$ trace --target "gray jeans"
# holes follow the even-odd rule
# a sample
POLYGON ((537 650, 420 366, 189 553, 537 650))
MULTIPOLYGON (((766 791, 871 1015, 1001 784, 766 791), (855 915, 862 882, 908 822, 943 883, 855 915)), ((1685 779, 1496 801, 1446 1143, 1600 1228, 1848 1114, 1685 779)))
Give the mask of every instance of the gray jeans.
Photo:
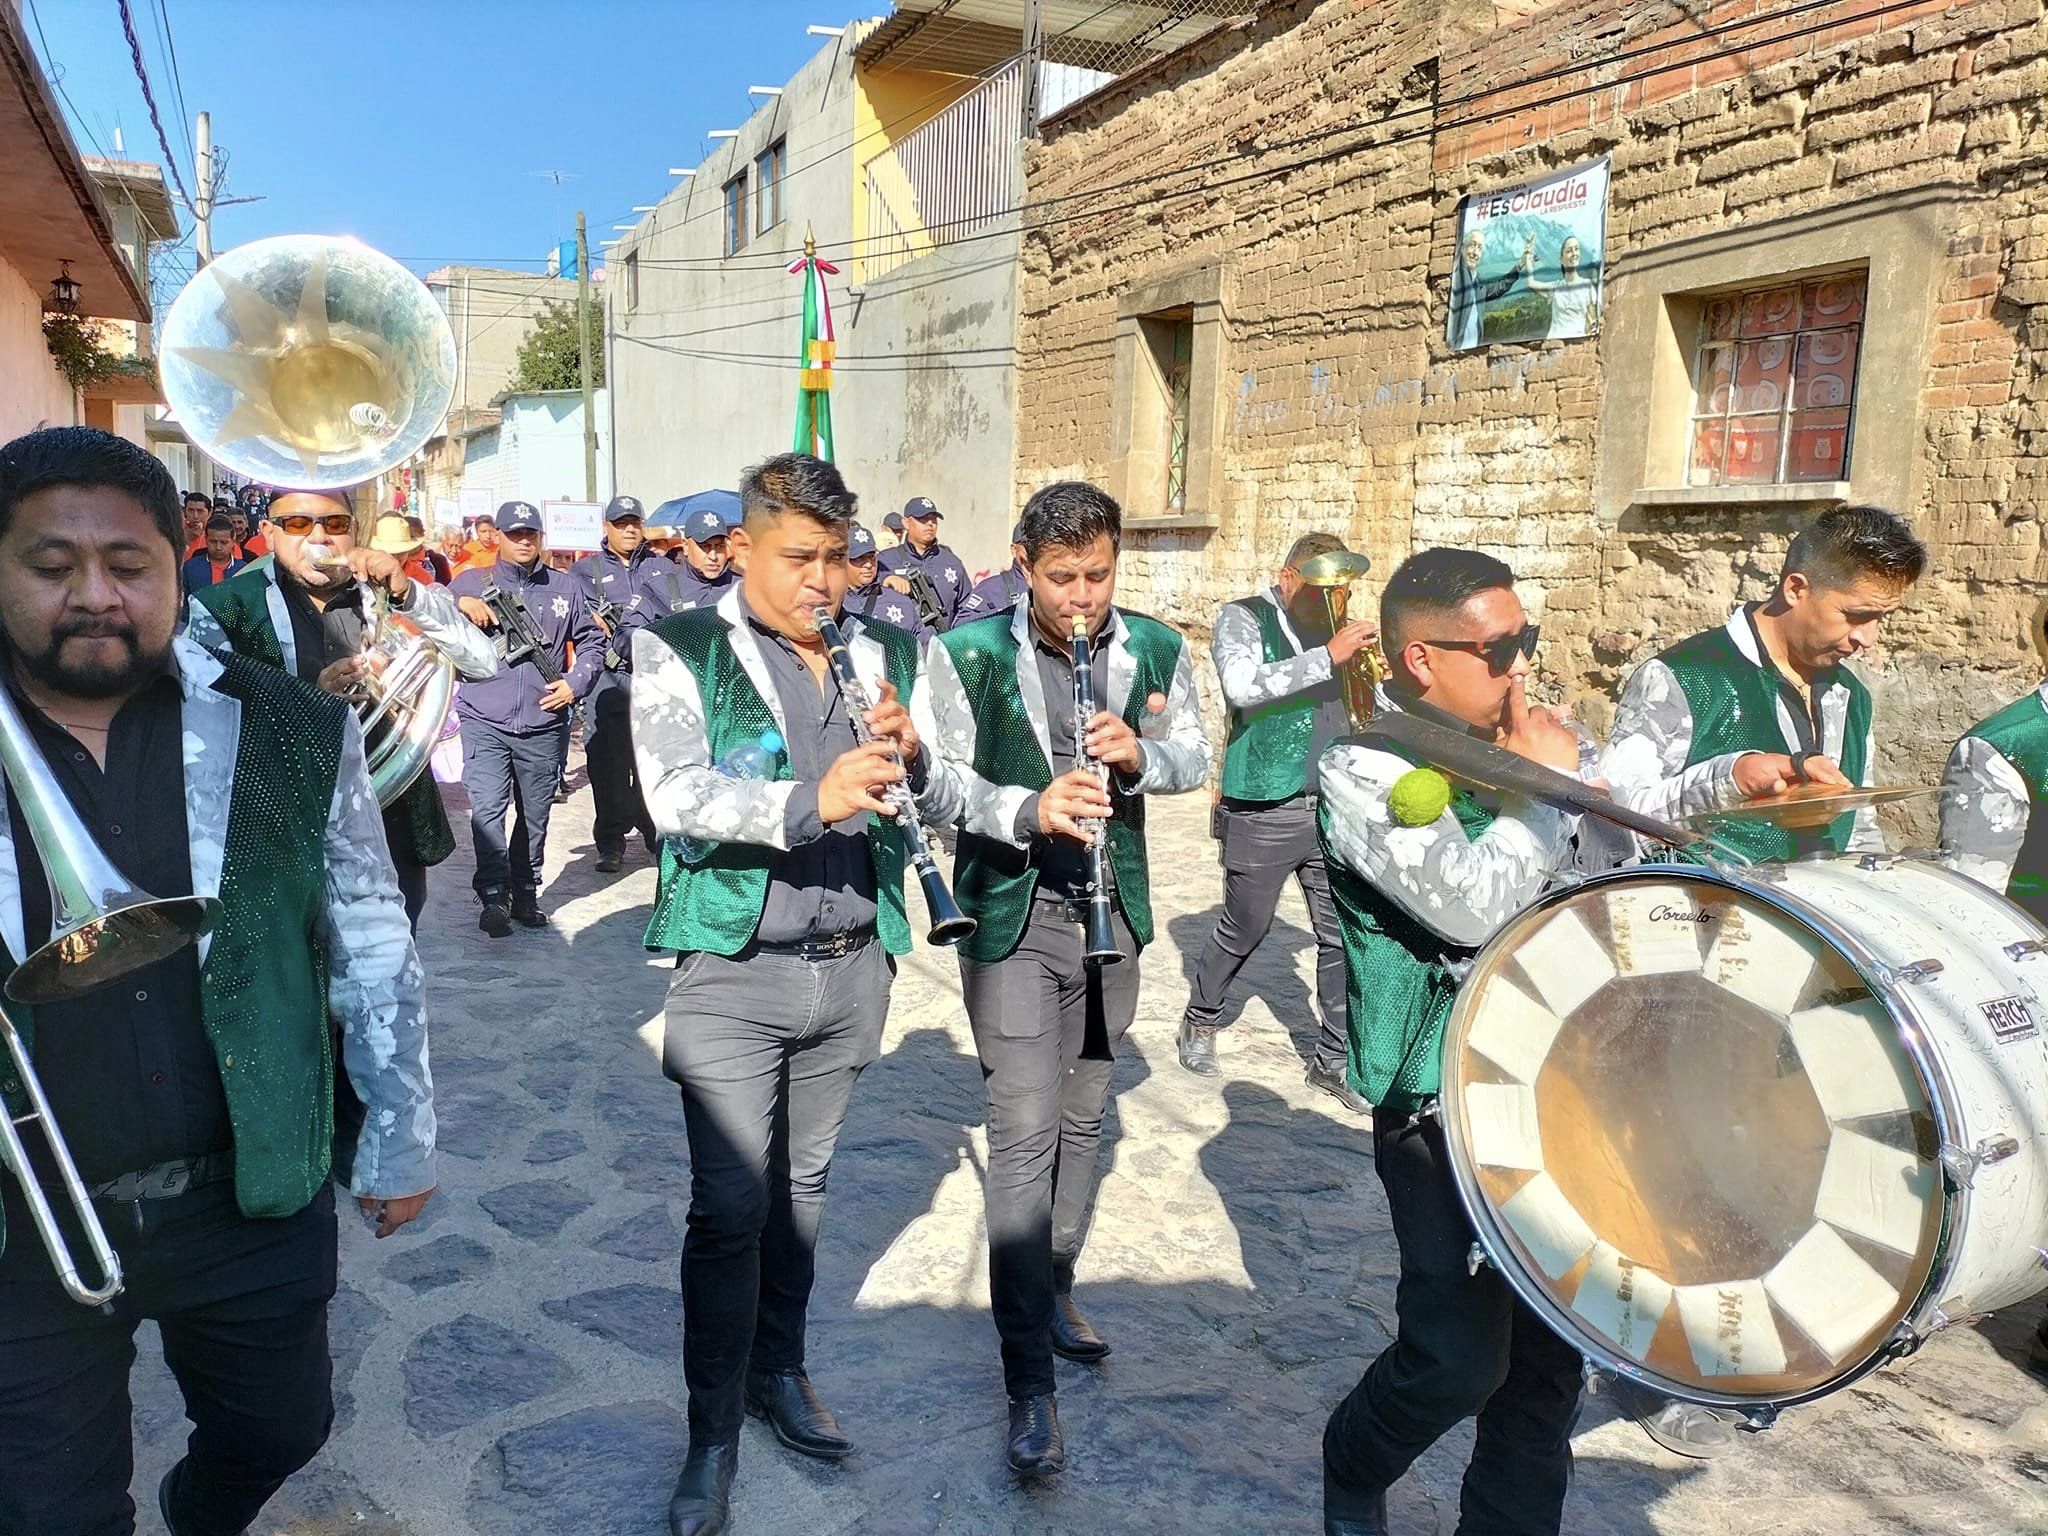
POLYGON ((1113 1062, 1081 1057, 1091 1015, 1113 1052, 1134 1018, 1139 987, 1138 949, 1119 912, 1112 927, 1125 961, 1098 969, 1083 961, 1083 930, 1051 904, 1036 901, 1017 949, 1000 963, 961 962, 964 998, 984 1076, 988 1102, 989 1165, 985 1185, 992 1300, 1009 1394, 1013 1399, 1054 1390, 1050 1329, 1055 1291, 1070 1287, 1094 1184, 1095 1164, 1113 1062))
POLYGON ((1300 882, 1317 945, 1317 984, 1320 1029, 1313 1059, 1319 1066, 1342 1072, 1348 1053, 1347 980, 1343 947, 1312 807, 1305 802, 1254 809, 1219 806, 1216 811, 1225 878, 1222 911, 1199 959, 1185 1016, 1189 1023, 1219 1025, 1229 986, 1271 929, 1283 887, 1291 876, 1300 882))
POLYGON ((692 1191, 683 1249, 684 1367, 692 1441, 711 1444, 736 1438, 743 1419, 743 1378, 747 1366, 784 1371, 804 1365, 807 1303, 815 1275, 815 1251, 832 1155, 856 1079, 878 1056, 895 964, 877 941, 847 956, 816 961, 766 951, 729 959, 702 953, 683 956, 667 997, 663 1070, 681 1086, 691 1160, 692 1191))

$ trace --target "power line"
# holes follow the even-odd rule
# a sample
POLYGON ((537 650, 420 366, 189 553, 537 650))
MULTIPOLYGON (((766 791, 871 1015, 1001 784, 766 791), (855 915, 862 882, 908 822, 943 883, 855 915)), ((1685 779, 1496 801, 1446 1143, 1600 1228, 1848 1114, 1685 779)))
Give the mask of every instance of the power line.
POLYGON ((188 154, 196 165, 196 150, 192 135, 192 116, 186 101, 167 9, 167 0, 153 0, 153 14, 158 38, 160 58, 165 61, 170 76, 181 136, 188 154))
POLYGON ((165 157, 165 166, 188 209, 195 207, 193 201, 183 182, 176 158, 162 124, 135 30, 129 0, 116 0, 134 67, 157 139, 165 157))

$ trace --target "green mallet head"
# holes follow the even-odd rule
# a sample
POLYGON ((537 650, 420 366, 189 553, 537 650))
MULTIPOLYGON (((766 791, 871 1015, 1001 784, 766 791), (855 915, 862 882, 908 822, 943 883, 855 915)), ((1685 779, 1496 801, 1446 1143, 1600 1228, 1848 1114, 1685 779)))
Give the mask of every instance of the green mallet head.
POLYGON ((1451 787, 1446 777, 1433 768, 1422 767, 1411 770, 1396 781, 1389 794, 1389 812, 1395 824, 1406 827, 1422 827, 1434 823, 1450 805, 1451 787))

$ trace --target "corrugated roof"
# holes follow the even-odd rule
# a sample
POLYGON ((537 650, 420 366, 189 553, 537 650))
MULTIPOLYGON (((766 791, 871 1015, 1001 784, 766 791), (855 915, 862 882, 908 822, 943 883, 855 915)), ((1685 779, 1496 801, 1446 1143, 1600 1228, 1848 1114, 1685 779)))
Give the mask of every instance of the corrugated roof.
MULTIPOLYGON (((1118 74, 1175 50, 1210 30, 1218 20, 1245 12, 1254 0, 1109 0, 1041 0, 1045 60, 1118 74)), ((860 40, 856 56, 869 67, 900 67, 966 75, 985 74, 1016 56, 1021 49, 1027 0, 898 0, 894 13, 860 40)))

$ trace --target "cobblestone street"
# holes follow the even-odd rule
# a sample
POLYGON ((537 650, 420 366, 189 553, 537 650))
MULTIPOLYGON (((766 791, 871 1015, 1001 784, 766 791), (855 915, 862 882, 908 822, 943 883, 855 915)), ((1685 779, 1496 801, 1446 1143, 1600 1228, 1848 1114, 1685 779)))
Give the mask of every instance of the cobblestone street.
MULTIPOLYGON (((1317 1531, 1320 1434, 1325 1413, 1389 1336, 1395 1256, 1363 1126, 1302 1085, 1312 947, 1295 894, 1242 982, 1243 1017, 1224 1038, 1221 1080, 1189 1077, 1174 1062, 1174 1025, 1220 884, 1200 795, 1156 806, 1150 834, 1162 939, 1145 957, 1145 998, 1116 1076, 1096 1222, 1082 1273, 1085 1305, 1117 1349, 1104 1368, 1059 1367, 1070 1468, 1054 1489, 1024 1493, 1001 1468, 1003 1402, 981 1237, 982 1092, 950 959, 921 949, 899 975, 883 1059, 861 1081, 836 1162, 812 1322, 811 1372, 861 1449, 840 1469, 800 1460, 750 1422, 742 1448, 736 1526, 741 1533, 1317 1531)), ((593 872, 588 793, 581 789, 556 816, 545 930, 491 942, 476 931, 467 845, 437 873, 421 940, 430 979, 442 1148, 440 1192, 421 1224, 379 1245, 352 1213, 343 1219, 342 1286, 332 1315, 340 1414, 331 1445, 259 1520, 255 1536, 657 1536, 684 1440, 676 1268, 688 1181, 680 1104, 656 1065, 665 966, 639 948, 654 875, 639 855, 622 878, 593 872)), ((1705 1465, 1668 1456, 1595 1397, 1582 1420, 1568 1533, 2001 1536, 2048 1531, 2048 1384, 2025 1371, 2026 1312, 1943 1334, 1917 1358, 1800 1412, 1729 1459, 1705 1465)), ((153 1488, 184 1439, 178 1397, 148 1338, 136 1381, 142 1530, 158 1534, 153 1488)), ((1393 1497, 1396 1531, 1450 1536, 1468 1433, 1433 1450, 1393 1497)))

